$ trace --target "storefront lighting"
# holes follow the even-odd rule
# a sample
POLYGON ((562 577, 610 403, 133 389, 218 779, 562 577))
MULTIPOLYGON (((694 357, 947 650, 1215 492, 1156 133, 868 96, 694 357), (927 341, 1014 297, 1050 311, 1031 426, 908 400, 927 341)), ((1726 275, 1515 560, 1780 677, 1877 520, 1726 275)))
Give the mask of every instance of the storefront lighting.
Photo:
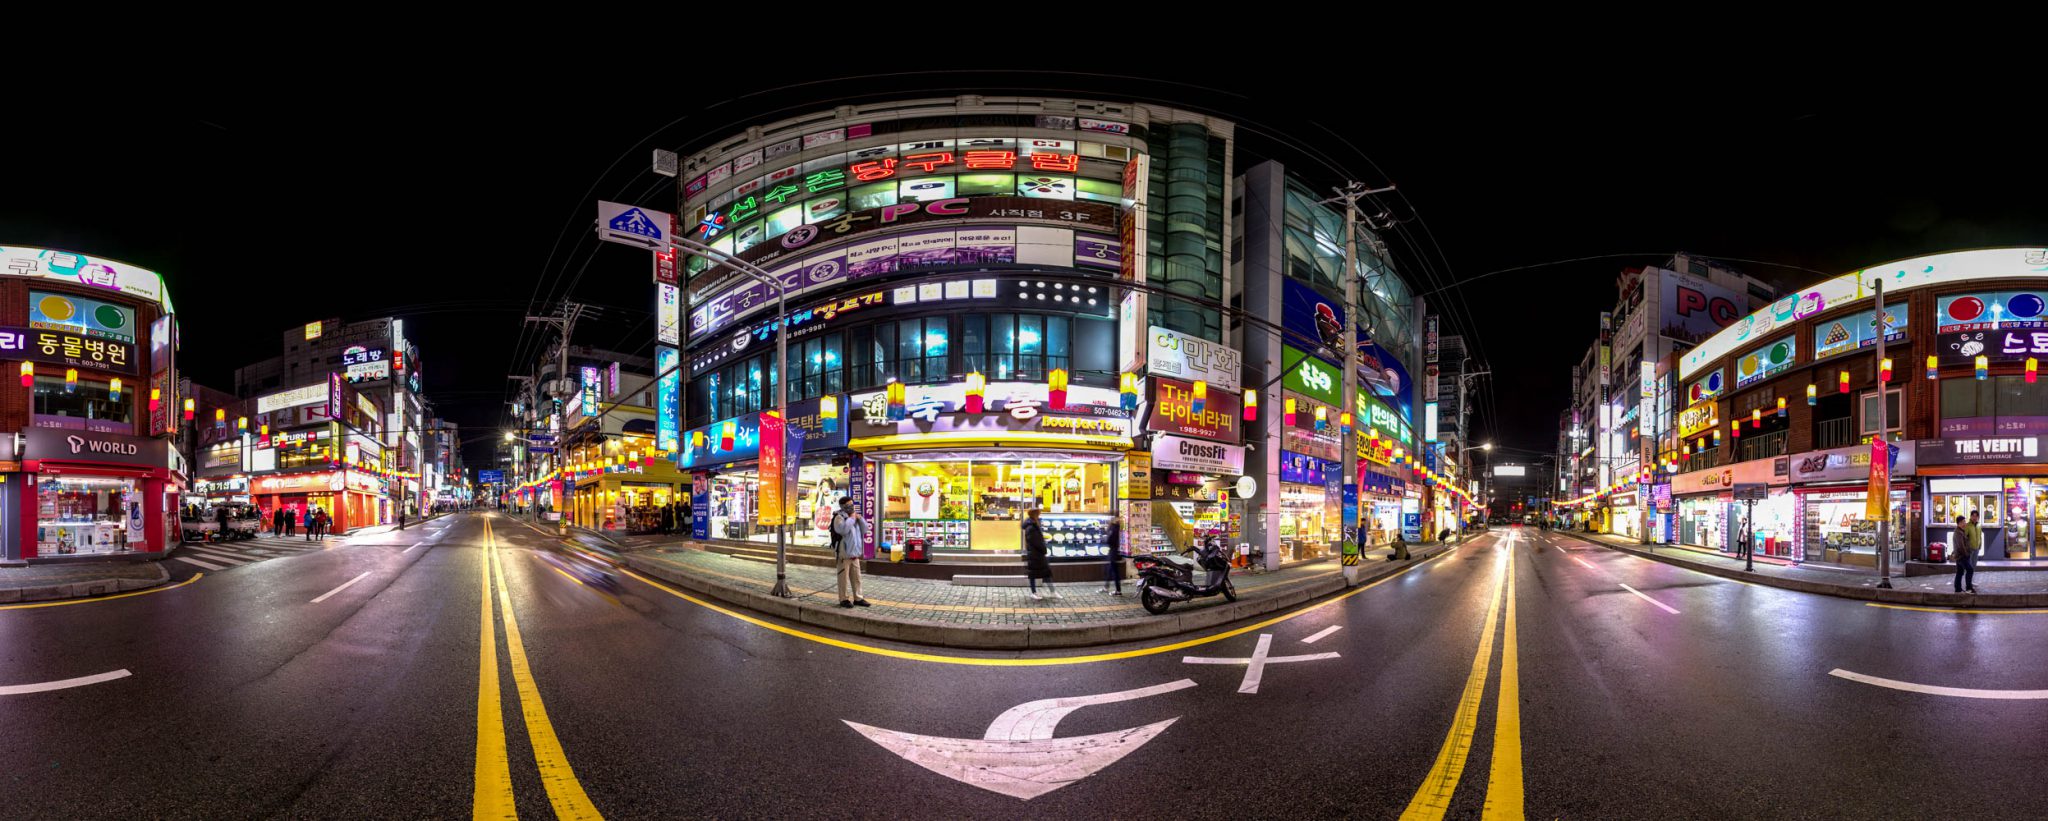
POLYGON ((2024 367, 2024 381, 2029 384, 2035 383, 2037 379, 2038 361, 2037 357, 2030 357, 2025 360, 2024 367))
POLYGON ((65 389, 66 393, 75 393, 78 382, 78 374, 76 368, 72 369, 67 369, 65 373, 65 389))
POLYGON ((1292 428, 1296 426, 1296 412, 1297 404, 1296 399, 1289 397, 1284 400, 1283 413, 1283 423, 1285 427, 1292 428))
POLYGON ((1926 360, 1926 378, 1929 380, 1938 380, 1938 356, 1930 354, 1926 360))
MULTIPOLYGON (((976 370, 967 374, 966 381, 965 396, 963 410, 969 414, 981 414, 984 410, 986 383, 985 376, 976 370)), ((1131 374, 1125 373, 1124 378, 1129 379, 1131 374)), ((1133 405, 1126 410, 1135 409, 1133 405)))
POLYGON ((1243 421, 1248 422, 1257 421, 1258 393, 1256 389, 1247 389, 1244 394, 1244 400, 1242 404, 1242 413, 1243 421))
MULTIPOLYGON (((1195 380, 1192 387, 1190 410, 1192 416, 1199 417, 1204 411, 1207 395, 1207 383, 1203 380, 1195 380)), ((1323 421, 1321 415, 1321 410, 1319 407, 1319 422, 1323 421)), ((1319 424, 1316 430, 1321 430, 1323 425, 1319 424)), ((1062 379, 1062 387, 1064 387, 1064 379, 1062 379)))
POLYGON ((1838 393, 1846 394, 1850 392, 1850 373, 1846 370, 1838 371, 1838 393))
POLYGON ((1328 422, 1327 415, 1327 407, 1323 406, 1316 406, 1314 416, 1314 430, 1319 433, 1325 430, 1328 422))
MULTIPOLYGON (((1139 397, 1138 378, 1134 372, 1121 372, 1119 383, 1119 397, 1121 407, 1127 412, 1132 412, 1136 410, 1139 397)), ((970 375, 970 386, 978 375, 970 375)), ((1247 422, 1252 418, 1249 414, 1249 406, 1247 406, 1247 422)))
POLYGON ((1806 386, 1806 397, 1807 403, 1810 407, 1817 405, 1817 385, 1810 383, 1806 386))
POLYGON ((1893 360, 1888 357, 1881 360, 1879 366, 1879 378, 1880 382, 1887 383, 1891 381, 1893 370, 1893 360))
POLYGON ((1988 356, 1980 355, 1975 358, 1975 375, 1977 380, 1982 381, 1988 379, 1988 356))

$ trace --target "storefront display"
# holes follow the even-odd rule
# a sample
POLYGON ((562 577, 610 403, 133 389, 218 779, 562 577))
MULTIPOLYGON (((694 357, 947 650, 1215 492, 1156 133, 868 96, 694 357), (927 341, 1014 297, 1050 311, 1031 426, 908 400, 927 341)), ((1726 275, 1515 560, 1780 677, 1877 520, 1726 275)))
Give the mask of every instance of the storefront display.
MULTIPOLYGON (((1803 492, 1798 496, 1801 512, 1800 554, 1808 561, 1874 566, 1876 562, 1877 521, 1866 517, 1868 491, 1858 489, 1803 492)), ((1908 490, 1896 488, 1891 493, 1890 543, 1895 548, 1907 545, 1906 516, 1910 495, 1908 490)))
POLYGON ((1326 486, 1288 483, 1281 483, 1279 537, 1283 561, 1299 561, 1317 558, 1327 555, 1331 540, 1338 531, 1339 513, 1331 503, 1326 486))
POLYGON ((1981 559, 2030 558, 2025 541, 2021 539, 2016 552, 2010 543, 2006 516, 2011 510, 2006 501, 2006 479, 1987 478, 1936 478, 1928 480, 1929 505, 1926 524, 1928 541, 1956 545, 1954 521, 1959 517, 1967 519, 1976 513, 1982 537, 1981 559))
POLYGON ((1679 517, 1678 536, 1680 544, 1720 551, 1730 550, 1725 515, 1728 504, 1717 495, 1678 499, 1679 517))
POLYGON ((45 476, 37 485, 37 524, 38 556, 118 553, 129 552, 144 543, 144 515, 138 480, 127 478, 101 478, 77 476, 45 476))
POLYGON ((178 538, 175 503, 184 477, 170 474, 169 447, 166 441, 99 432, 41 428, 22 430, 22 464, 29 476, 19 500, 22 520, 35 522, 34 540, 22 540, 22 558, 33 559, 63 556, 164 550, 167 541, 178 538))
POLYGON ((1088 462, 1055 461, 1049 454, 1046 458, 886 462, 880 466, 881 541, 886 549, 920 538, 931 552, 1022 553, 1021 524, 1028 510, 1039 509, 1049 552, 1056 559, 1106 555, 1107 527, 1113 508, 1114 463, 1107 460, 1088 462))

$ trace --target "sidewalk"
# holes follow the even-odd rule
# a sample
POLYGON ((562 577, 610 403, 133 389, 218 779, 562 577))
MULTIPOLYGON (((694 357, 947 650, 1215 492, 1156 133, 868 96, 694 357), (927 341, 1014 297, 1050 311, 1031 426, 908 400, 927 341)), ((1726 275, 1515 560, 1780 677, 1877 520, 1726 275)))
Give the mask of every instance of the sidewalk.
POLYGON ((96 563, 50 564, 0 568, 0 604, 39 602, 106 595, 155 587, 171 578, 159 561, 110 561, 96 563))
MULTIPOLYGON (((874 638, 972 649, 1006 649, 1070 647, 1157 638, 1213 627, 1293 606, 1346 589, 1337 561, 1327 560, 1255 575, 1233 570, 1232 581, 1239 600, 1233 604, 1220 596, 1175 603, 1168 613, 1156 617, 1142 610, 1135 585, 1127 578, 1122 597, 1099 592, 1100 582, 1059 582, 1060 598, 1034 602, 1023 587, 957 586, 948 581, 865 575, 861 591, 872 608, 838 609, 835 572, 831 569, 793 564, 786 569, 792 600, 772 597, 773 564, 685 547, 660 547, 628 553, 622 559, 631 569, 690 591, 791 621, 874 638)), ((1368 552, 1360 564, 1360 585, 1382 578, 1444 551, 1444 545, 1411 546, 1409 562, 1387 562, 1385 548, 1368 552)))
POLYGON ((1766 563, 1760 556, 1753 571, 1743 570, 1744 561, 1724 555, 1665 545, 1643 545, 1624 537, 1571 531, 1554 530, 1549 532, 1697 571, 1733 579, 1804 592, 1895 604, 1979 608, 2019 608, 2048 607, 2048 571, 1977 570, 1973 577, 1979 593, 1954 593, 1952 573, 1920 576, 1893 575, 1891 589, 1878 589, 1875 570, 1766 563))

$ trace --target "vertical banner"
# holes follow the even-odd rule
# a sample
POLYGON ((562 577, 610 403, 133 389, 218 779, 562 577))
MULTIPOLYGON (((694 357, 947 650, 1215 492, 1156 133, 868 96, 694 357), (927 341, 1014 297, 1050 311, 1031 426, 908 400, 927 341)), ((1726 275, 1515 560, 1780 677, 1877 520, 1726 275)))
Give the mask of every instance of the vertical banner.
POLYGON ((582 366, 580 370, 582 391, 581 400, 581 415, 588 417, 598 415, 600 400, 598 395, 600 388, 601 376, 598 368, 594 366, 582 366))
POLYGON ((860 514, 870 529, 865 535, 869 544, 876 544, 875 530, 878 526, 876 516, 878 512, 874 477, 871 472, 873 465, 858 454, 851 458, 849 473, 849 492, 855 499, 860 514))
POLYGON ((344 403, 342 383, 342 376, 338 373, 329 373, 329 383, 328 398, 326 408, 326 416, 331 420, 337 420, 341 418, 344 411, 344 403))
POLYGON ((1424 336, 1424 362, 1429 363, 1439 363, 1439 317, 1435 315, 1429 315, 1426 320, 1424 336))
POLYGON ((1126 281, 1142 281, 1148 277, 1147 252, 1147 211, 1143 206, 1147 197, 1149 181, 1148 155, 1139 153, 1125 167, 1123 177, 1122 208, 1120 235, 1122 253, 1119 276, 1126 281))
POLYGON ((709 538, 710 512, 711 495, 709 476, 700 472, 692 475, 691 516, 691 530, 693 537, 701 540, 709 538))
POLYGON ((679 353, 676 348, 668 346, 658 346, 655 366, 659 377, 657 381, 656 400, 658 420, 656 449, 669 452, 680 450, 680 439, 679 398, 681 375, 679 365, 679 353))
POLYGON ((1868 485, 1865 518, 1870 521, 1883 521, 1889 517, 1890 452, 1891 446, 1882 436, 1872 438, 1870 458, 1870 475, 1868 485))
POLYGON ((797 499, 801 494, 800 471, 805 432, 800 426, 786 426, 787 433, 785 451, 782 455, 783 468, 782 473, 783 486, 790 497, 784 507, 784 522, 790 524, 794 524, 799 513, 797 499))
POLYGON ((615 400, 620 392, 620 363, 615 361, 610 363, 608 372, 606 397, 615 400))
POLYGON ((657 340, 659 344, 680 345, 681 310, 680 305, 680 289, 674 284, 662 283, 657 285, 657 340))
POLYGON ((757 524, 765 526, 780 524, 783 518, 784 500, 784 484, 782 480, 784 460, 784 422, 779 411, 770 410, 759 413, 758 475, 761 479, 757 496, 757 524))

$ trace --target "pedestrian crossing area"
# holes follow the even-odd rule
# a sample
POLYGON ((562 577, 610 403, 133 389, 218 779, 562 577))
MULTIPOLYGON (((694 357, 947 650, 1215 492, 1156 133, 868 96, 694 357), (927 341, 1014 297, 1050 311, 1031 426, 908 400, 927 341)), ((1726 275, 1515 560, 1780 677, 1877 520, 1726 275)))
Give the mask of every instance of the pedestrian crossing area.
POLYGON ((303 536, 275 537, 265 534, 252 539, 226 542, 204 543, 184 543, 172 553, 168 560, 204 570, 214 572, 282 557, 317 551, 340 545, 342 537, 329 536, 323 541, 307 541, 303 536))

